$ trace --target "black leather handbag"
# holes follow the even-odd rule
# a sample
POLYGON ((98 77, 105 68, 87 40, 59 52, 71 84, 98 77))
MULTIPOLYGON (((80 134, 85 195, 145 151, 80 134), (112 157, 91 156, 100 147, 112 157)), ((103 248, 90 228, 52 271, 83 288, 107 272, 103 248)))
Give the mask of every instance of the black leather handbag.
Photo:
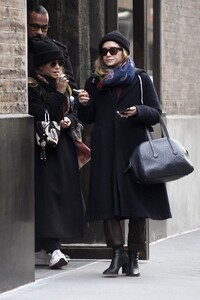
MULTIPOLYGON (((146 130, 148 140, 142 143, 136 147, 130 157, 129 162, 129 167, 128 167, 132 180, 137 183, 144 184, 155 184, 168 182, 176 180, 181 178, 193 172, 194 169, 188 158, 188 151, 176 140, 170 138, 169 134, 163 120, 160 115, 160 123, 162 131, 164 137, 157 139, 153 139, 151 134, 148 128, 146 130)), ((142 81, 140 76, 138 76, 140 81, 141 87, 141 100, 143 105, 143 100, 142 81)))

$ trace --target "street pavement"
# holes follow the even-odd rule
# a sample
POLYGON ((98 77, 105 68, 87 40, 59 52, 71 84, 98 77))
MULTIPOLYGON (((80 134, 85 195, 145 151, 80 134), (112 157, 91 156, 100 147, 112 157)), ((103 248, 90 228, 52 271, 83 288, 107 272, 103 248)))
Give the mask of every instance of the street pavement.
POLYGON ((113 278, 102 276, 102 272, 107 268, 110 262, 105 260, 72 260, 66 267, 61 270, 50 270, 46 267, 37 267, 35 273, 36 281, 32 283, 5 293, 0 294, 0 299, 27 300, 110 300, 123 300, 127 299, 136 300, 200 300, 200 229, 193 231, 159 241, 150 245, 150 259, 147 261, 140 260, 140 265, 141 277, 129 277, 121 274, 117 277, 113 278))

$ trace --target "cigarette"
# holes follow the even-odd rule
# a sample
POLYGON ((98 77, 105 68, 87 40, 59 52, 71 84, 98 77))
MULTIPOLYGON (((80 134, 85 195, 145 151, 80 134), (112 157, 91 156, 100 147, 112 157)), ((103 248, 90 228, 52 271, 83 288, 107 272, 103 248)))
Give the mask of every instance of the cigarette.
POLYGON ((80 91, 82 90, 73 89, 73 92, 78 93, 82 92, 80 91))
POLYGON ((67 77, 61 77, 60 76, 59 81, 63 81, 67 80, 67 77))

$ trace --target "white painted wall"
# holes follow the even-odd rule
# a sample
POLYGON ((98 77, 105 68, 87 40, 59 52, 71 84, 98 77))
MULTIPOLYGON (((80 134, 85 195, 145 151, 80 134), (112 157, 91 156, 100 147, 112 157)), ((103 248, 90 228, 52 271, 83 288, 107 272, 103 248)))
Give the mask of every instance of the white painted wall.
POLYGON ((194 167, 194 172, 191 174, 183 178, 173 182, 168 183, 167 187, 169 198, 173 218, 166 221, 154 221, 150 220, 149 232, 150 238, 150 242, 154 241, 158 239, 192 230, 200 227, 200 155, 200 116, 175 116, 167 116, 167 127, 171 137, 181 142, 184 147, 188 150, 191 161, 194 167))

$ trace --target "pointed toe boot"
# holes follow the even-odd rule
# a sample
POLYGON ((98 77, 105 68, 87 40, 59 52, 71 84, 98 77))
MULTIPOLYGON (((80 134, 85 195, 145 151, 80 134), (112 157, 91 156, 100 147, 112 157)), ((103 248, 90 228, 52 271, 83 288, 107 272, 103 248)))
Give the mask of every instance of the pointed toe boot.
POLYGON ((112 260, 110 265, 108 269, 106 269, 103 273, 103 275, 108 276, 117 276, 119 272, 120 268, 122 268, 122 273, 126 273, 127 271, 127 265, 128 257, 126 252, 125 251, 123 246, 119 246, 121 247, 114 247, 113 250, 112 260))

